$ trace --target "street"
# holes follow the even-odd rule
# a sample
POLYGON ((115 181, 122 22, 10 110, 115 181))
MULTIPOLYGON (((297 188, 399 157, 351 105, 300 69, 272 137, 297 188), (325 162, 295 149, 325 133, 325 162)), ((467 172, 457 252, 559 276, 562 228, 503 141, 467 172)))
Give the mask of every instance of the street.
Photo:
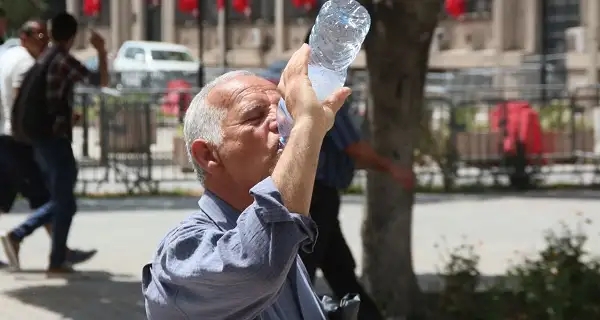
MULTIPOLYGON (((68 280, 46 279, 43 271, 46 266, 49 247, 48 237, 44 231, 38 231, 23 243, 21 257, 23 272, 17 273, 0 272, 0 320, 34 319, 39 320, 70 319, 81 320, 103 319, 128 320, 145 319, 139 281, 141 268, 151 257, 161 237, 194 209, 196 199, 186 198, 154 198, 156 199, 80 200, 80 213, 76 216, 69 242, 71 246, 85 249, 96 248, 100 251, 94 259, 78 268, 83 273, 68 280)), ((543 230, 556 226, 561 221, 574 225, 581 218, 577 213, 594 220, 593 214, 600 208, 600 194, 583 191, 572 192, 542 193, 534 192, 523 195, 502 196, 418 195, 415 211, 413 246, 415 270, 421 275, 435 273, 441 265, 440 251, 445 245, 438 249, 433 247, 445 237, 447 246, 452 247, 465 242, 476 244, 481 257, 481 271, 485 274, 500 274, 508 267, 509 260, 517 257, 515 249, 522 253, 530 253, 543 245, 543 230)), ((347 239, 360 266, 362 257, 360 231, 364 208, 360 197, 346 197, 340 218, 347 239)), ((600 256, 600 242, 596 238, 600 232, 600 225, 593 224, 585 227, 591 238, 589 249, 600 256)), ((16 213, 0 218, 0 229, 7 229, 23 220, 25 213, 16 213)), ((17 207, 17 212, 27 212, 27 207, 22 203, 17 207)), ((422 275, 420 281, 424 285, 422 275)))

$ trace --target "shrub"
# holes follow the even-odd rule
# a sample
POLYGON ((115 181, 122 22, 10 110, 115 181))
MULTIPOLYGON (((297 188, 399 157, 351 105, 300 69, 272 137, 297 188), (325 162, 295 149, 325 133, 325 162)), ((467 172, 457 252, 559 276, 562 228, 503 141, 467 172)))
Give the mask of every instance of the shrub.
POLYGON ((542 319, 554 320, 573 319, 600 319, 600 302, 598 298, 600 294, 600 261, 595 257, 591 257, 584 247, 588 239, 582 229, 583 224, 591 224, 590 219, 579 223, 575 230, 563 223, 558 231, 551 230, 546 231, 545 238, 546 247, 533 258, 526 258, 519 264, 509 270, 507 280, 514 284, 513 299, 522 307, 520 319, 529 319, 533 320, 542 319))
POLYGON ((446 249, 446 253, 444 259, 444 265, 440 273, 444 286, 439 298, 438 317, 448 319, 477 319, 472 317, 477 314, 477 294, 480 278, 480 274, 478 267, 480 257, 476 252, 474 246, 469 244, 463 244, 458 247, 451 249, 446 249))
POLYGON ((589 219, 577 223, 577 228, 572 228, 563 223, 558 230, 546 230, 544 238, 546 246, 533 257, 526 257, 509 269, 503 280, 485 292, 478 291, 480 276, 478 269, 479 257, 472 245, 463 245, 449 251, 448 257, 440 274, 446 284, 440 295, 440 303, 437 311, 439 319, 457 319, 547 320, 600 319, 600 259, 592 256, 585 248, 588 238, 583 229, 583 225, 592 223, 589 219))

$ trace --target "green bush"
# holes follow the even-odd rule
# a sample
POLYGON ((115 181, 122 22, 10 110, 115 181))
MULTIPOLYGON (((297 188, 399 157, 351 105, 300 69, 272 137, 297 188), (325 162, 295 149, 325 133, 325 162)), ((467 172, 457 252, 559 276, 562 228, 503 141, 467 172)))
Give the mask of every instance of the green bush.
POLYGON ((600 319, 600 262, 597 257, 591 257, 584 247, 588 239, 581 229, 582 224, 590 224, 591 220, 586 220, 575 229, 570 228, 563 223, 559 231, 550 230, 546 232, 545 239, 546 247, 538 253, 536 257, 526 258, 520 264, 513 267, 508 273, 508 281, 515 284, 513 295, 518 304, 524 306, 520 318, 534 320, 541 319, 556 320, 579 319, 600 319))
POLYGON ((591 224, 591 220, 583 220, 575 229, 562 224, 560 230, 548 230, 545 234, 545 247, 534 256, 525 258, 508 270, 502 281, 484 291, 478 290, 480 274, 478 270, 479 256, 471 245, 463 245, 451 251, 440 274, 446 284, 440 295, 440 301, 436 311, 439 319, 496 319, 543 320, 600 319, 600 260, 589 253, 585 248, 588 238, 581 229, 584 224, 591 224))
POLYGON ((437 310, 439 317, 454 319, 472 319, 473 315, 477 314, 477 291, 480 279, 480 273, 477 267, 479 263, 480 257, 476 252, 473 245, 464 244, 456 248, 449 250, 447 249, 443 268, 439 274, 444 283, 444 287, 439 298, 439 310, 437 310))

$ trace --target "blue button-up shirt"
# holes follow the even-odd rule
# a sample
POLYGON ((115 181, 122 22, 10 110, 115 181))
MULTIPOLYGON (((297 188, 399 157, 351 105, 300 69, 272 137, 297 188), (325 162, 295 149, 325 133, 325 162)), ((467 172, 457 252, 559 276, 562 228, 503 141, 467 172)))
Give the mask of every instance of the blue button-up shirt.
POLYGON ((214 194, 207 190, 199 201, 200 210, 167 234, 160 244, 152 262, 143 268, 143 291, 148 319, 153 320, 200 319, 204 320, 245 319, 278 320, 325 319, 321 306, 309 280, 303 264, 297 254, 300 248, 311 250, 317 235, 315 223, 308 217, 290 212, 283 206, 281 196, 270 177, 250 189, 255 200, 252 205, 240 213, 214 194))
POLYGON ((320 153, 316 179, 328 186, 340 190, 348 188, 352 181, 354 175, 355 165, 354 161, 345 151, 349 146, 360 141, 361 137, 359 132, 355 127, 349 114, 349 105, 345 104, 337 113, 333 127, 326 135, 323 142, 320 153))

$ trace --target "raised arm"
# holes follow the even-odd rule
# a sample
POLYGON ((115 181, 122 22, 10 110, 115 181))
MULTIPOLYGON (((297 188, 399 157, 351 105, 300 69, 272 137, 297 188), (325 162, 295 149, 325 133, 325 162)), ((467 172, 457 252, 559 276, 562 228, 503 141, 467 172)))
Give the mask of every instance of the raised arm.
MULTIPOLYGON (((250 319, 273 302, 295 260, 299 248, 312 246, 316 236, 316 227, 313 221, 302 215, 291 213, 283 206, 281 196, 270 177, 253 187, 251 193, 256 201, 239 216, 236 228, 223 232, 209 224, 192 221, 183 224, 169 235, 161 246, 152 267, 152 275, 144 274, 144 292, 147 302, 147 312, 150 316, 156 311, 152 305, 157 301, 171 300, 185 316, 206 319, 250 319), (166 288, 178 288, 174 291, 165 290, 166 288)), ((207 217, 201 212, 199 219, 207 217)))

